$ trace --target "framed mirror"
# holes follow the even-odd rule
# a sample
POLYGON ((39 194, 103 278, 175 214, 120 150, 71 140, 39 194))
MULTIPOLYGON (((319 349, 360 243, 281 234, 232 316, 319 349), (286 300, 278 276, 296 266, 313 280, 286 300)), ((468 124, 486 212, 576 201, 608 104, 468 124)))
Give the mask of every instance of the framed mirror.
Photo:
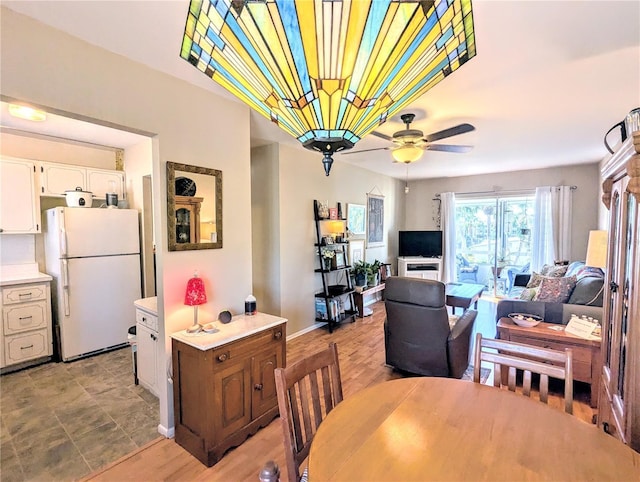
POLYGON ((167 162, 167 180, 168 246, 169 251, 222 248, 222 172, 218 170, 183 164, 167 162))

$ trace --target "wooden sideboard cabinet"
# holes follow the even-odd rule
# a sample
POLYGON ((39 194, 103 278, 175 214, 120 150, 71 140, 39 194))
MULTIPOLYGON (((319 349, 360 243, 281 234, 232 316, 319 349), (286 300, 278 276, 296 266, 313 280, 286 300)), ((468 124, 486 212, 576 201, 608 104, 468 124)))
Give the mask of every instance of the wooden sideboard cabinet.
MULTIPOLYGON (((550 329, 559 325, 543 322, 532 328, 526 328, 516 325, 508 318, 501 318, 497 324, 499 339, 562 351, 566 348, 572 349, 573 363, 573 380, 590 384, 590 404, 592 408, 597 408, 600 379, 601 359, 601 341, 597 339, 585 339, 564 332, 550 329)), ((503 384, 507 385, 507 370, 502 371, 503 384)))
POLYGON ((252 316, 236 315, 229 324, 216 323, 217 333, 189 335, 184 331, 172 334, 175 440, 205 465, 211 466, 220 460, 227 450, 241 444, 247 437, 268 424, 278 415, 274 370, 285 365, 286 347, 286 319, 261 313, 252 316))
POLYGON ((604 159, 601 171, 603 182, 603 202, 609 211, 608 254, 604 299, 604 312, 602 329, 603 339, 602 347, 603 357, 602 380, 599 399, 598 427, 640 452, 640 205, 640 132, 635 132, 614 154, 604 159))

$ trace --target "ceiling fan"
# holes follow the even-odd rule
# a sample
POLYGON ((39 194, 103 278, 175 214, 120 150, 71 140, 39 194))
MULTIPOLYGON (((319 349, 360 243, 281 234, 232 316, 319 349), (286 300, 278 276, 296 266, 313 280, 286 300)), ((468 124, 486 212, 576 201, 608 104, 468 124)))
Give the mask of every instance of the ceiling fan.
POLYGON ((465 123, 424 136, 422 131, 409 128, 415 117, 414 114, 409 113, 401 115, 401 119, 405 124, 406 128, 394 133, 392 137, 375 131, 371 133, 380 138, 393 142, 393 146, 355 151, 344 152, 343 154, 353 154, 378 150, 392 150, 392 155, 394 158, 394 162, 402 162, 408 164, 419 160, 425 150, 459 153, 465 153, 471 150, 472 146, 463 145, 433 144, 433 142, 443 139, 475 130, 475 126, 465 123))

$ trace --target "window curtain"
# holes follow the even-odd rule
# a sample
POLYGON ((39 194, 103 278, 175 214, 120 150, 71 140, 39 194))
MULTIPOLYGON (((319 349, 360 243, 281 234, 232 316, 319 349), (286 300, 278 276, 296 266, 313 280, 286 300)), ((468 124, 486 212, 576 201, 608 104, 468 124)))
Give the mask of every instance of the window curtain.
POLYGON ((531 270, 539 272, 544 264, 551 264, 556 260, 570 260, 572 209, 572 191, 570 186, 555 187, 545 186, 536 188, 535 195, 535 208, 532 247, 532 257, 531 270))
POLYGON ((456 242, 455 235, 456 231, 455 218, 455 195, 452 191, 440 194, 441 204, 441 213, 443 236, 443 273, 442 282, 448 283, 456 281, 456 242))

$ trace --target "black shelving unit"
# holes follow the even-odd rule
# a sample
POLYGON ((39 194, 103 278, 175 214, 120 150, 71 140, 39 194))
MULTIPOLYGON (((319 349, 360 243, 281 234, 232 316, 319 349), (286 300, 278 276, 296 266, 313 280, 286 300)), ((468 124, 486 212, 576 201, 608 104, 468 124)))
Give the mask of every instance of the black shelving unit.
POLYGON ((327 323, 330 334, 339 323, 348 320, 355 322, 357 313, 353 294, 354 290, 350 274, 350 267, 347 263, 347 252, 348 242, 338 242, 334 241, 330 244, 326 243, 323 237, 323 224, 327 222, 343 222, 345 226, 344 232, 346 235, 346 220, 341 216, 334 220, 327 217, 321 217, 319 213, 319 202, 314 199, 314 216, 316 231, 316 241, 315 245, 319 268, 315 268, 315 272, 321 275, 323 290, 315 293, 316 305, 316 321, 327 323), (325 266, 322 254, 322 248, 344 253, 345 264, 338 267, 334 261, 330 267, 325 266))

